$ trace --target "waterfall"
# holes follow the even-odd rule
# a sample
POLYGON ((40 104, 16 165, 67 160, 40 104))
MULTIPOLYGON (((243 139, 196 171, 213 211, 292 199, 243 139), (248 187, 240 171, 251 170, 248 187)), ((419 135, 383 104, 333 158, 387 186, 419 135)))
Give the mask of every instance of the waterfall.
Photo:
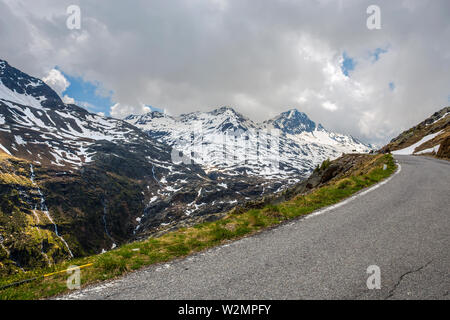
POLYGON ((32 184, 35 185, 39 195, 40 195, 40 208, 41 210, 52 224, 53 224, 55 233, 58 238, 63 242, 67 249, 72 259, 74 256, 69 246, 63 237, 59 234, 57 225, 54 222, 51 216, 45 203, 45 199, 40 189, 34 181, 35 177, 34 173, 33 166, 34 165, 30 164, 31 178, 32 184))
POLYGON ((160 188, 161 186, 161 185, 157 179, 155 173, 155 169, 153 163, 152 165, 152 172, 154 180, 156 181, 159 186, 160 188))
POLYGON ((103 202, 103 217, 104 228, 105 232, 108 237, 112 242, 112 246, 111 249, 113 249, 117 246, 109 232, 107 226, 106 216, 107 212, 107 203, 105 199, 103 202))

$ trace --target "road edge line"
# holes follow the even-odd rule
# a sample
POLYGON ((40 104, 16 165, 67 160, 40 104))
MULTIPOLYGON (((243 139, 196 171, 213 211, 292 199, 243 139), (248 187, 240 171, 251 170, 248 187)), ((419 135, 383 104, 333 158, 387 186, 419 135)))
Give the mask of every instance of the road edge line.
POLYGON ((397 169, 393 174, 386 179, 382 181, 367 189, 361 191, 342 201, 336 204, 320 209, 319 210, 306 215, 300 220, 305 220, 322 214, 327 212, 338 208, 348 203, 377 189, 383 185, 387 183, 392 179, 399 173, 401 172, 401 167, 400 163, 396 160, 397 169))

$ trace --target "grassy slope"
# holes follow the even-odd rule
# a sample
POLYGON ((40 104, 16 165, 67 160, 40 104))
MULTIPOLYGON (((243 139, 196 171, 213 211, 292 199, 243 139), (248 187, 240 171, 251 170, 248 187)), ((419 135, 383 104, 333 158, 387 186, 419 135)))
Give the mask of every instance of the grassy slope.
MULTIPOLYGON (((94 166, 88 166, 75 172, 62 175, 60 168, 41 166, 34 166, 35 184, 31 181, 30 161, 8 155, 0 150, 0 279, 13 274, 22 273, 21 268, 26 271, 42 268, 50 263, 58 265, 69 258, 69 254, 64 243, 56 236, 53 225, 41 209, 41 199, 37 189, 38 185, 45 197, 45 203, 53 220, 58 226, 58 230, 68 244, 75 256, 89 256, 100 252, 102 248, 110 248, 113 242, 105 232, 103 216, 104 198, 107 205, 107 217, 109 232, 116 243, 124 243, 131 236, 135 226, 136 217, 141 215, 144 208, 142 191, 144 187, 144 182, 134 178, 130 172, 141 172, 140 167, 128 163, 127 175, 119 170, 118 174, 108 171, 111 169, 94 166)), ((99 164, 106 166, 104 160, 99 164)))
MULTIPOLYGON (((93 262, 93 266, 82 270, 82 285, 86 285, 120 276, 126 273, 152 264, 164 262, 189 255, 221 244, 225 242, 253 234, 267 228, 312 212, 320 208, 334 204, 348 197, 357 192, 378 182, 392 174, 396 168, 393 158, 389 153, 385 155, 367 156, 367 160, 353 168, 344 175, 330 181, 325 185, 306 194, 301 194, 288 201, 283 202, 277 205, 267 205, 260 209, 253 209, 240 213, 230 213, 221 220, 200 224, 193 227, 180 229, 166 234, 158 238, 151 238, 146 241, 131 243, 103 254, 72 260, 47 269, 37 269, 33 271, 1 279, 0 286, 17 281, 42 275, 46 273, 65 269, 71 265, 81 265, 93 262), (383 164, 387 164, 387 169, 383 170, 383 164)), ((35 299, 48 297, 69 291, 66 286, 67 273, 57 275, 0 291, 0 299, 35 299)))

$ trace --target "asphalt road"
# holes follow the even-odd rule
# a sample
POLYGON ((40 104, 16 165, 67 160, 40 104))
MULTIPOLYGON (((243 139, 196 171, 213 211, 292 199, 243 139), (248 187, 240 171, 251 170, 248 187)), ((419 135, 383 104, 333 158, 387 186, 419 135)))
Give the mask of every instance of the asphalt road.
POLYGON ((422 157, 396 156, 402 169, 385 183, 368 192, 359 195, 339 206, 309 217, 301 219, 232 243, 164 265, 153 266, 108 283, 90 287, 63 297, 71 299, 419 299, 450 299, 450 162, 422 157), (368 290, 366 282, 370 275, 366 272, 369 265, 378 265, 381 273, 381 289, 368 290))

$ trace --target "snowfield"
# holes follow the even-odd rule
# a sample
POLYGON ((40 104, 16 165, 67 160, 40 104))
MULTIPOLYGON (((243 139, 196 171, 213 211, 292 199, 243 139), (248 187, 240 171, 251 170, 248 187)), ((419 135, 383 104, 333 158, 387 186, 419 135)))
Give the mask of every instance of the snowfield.
MULTIPOLYGON (((431 151, 428 151, 424 150, 418 153, 414 153, 415 149, 428 141, 433 139, 444 132, 443 130, 433 134, 428 135, 424 137, 419 141, 408 147, 400 150, 393 151, 392 154, 397 155, 406 155, 421 154, 426 153, 431 151)), ((437 146, 437 150, 439 149, 439 146, 437 146)), ((433 147, 433 148, 432 152, 436 147, 433 147)))

